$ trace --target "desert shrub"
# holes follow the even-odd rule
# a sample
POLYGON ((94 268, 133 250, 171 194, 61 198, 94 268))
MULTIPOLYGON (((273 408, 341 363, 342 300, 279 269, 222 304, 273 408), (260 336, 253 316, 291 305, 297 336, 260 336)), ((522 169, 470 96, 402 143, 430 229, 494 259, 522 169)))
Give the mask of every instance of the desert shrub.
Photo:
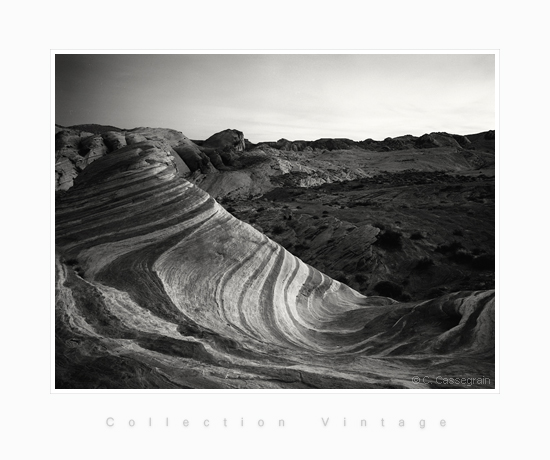
POLYGON ((259 213, 264 211, 266 209, 263 207, 261 207, 257 209, 256 212, 259 213))
POLYGON ((494 255, 487 254, 483 254, 473 258, 472 263, 472 267, 478 270, 495 270, 495 259, 494 255))
POLYGON ((367 279, 363 274, 359 273, 357 273, 354 278, 356 282, 363 283, 367 281, 367 279))
POLYGON ((325 210, 324 209, 323 214, 328 214, 328 212, 329 211, 325 210))
POLYGON ((344 284, 348 284, 349 282, 348 278, 343 274, 338 274, 334 279, 344 284))
POLYGON ((424 236, 419 232, 415 232, 411 234, 410 237, 411 240, 420 240, 424 238, 424 236))
POLYGON ((452 233, 454 236, 458 236, 462 237, 463 235, 463 231, 459 229, 455 229, 452 233))
POLYGON ((434 263, 432 259, 428 257, 423 257, 416 262, 415 268, 419 270, 425 270, 434 265, 434 263))
POLYGON ((374 289, 380 296, 390 297, 396 300, 400 300, 399 299, 403 293, 403 290, 401 286, 393 282, 386 280, 378 282, 374 287, 374 289))
POLYGON ((461 242, 456 241, 454 241, 448 244, 439 245, 435 250, 437 252, 445 254, 450 253, 454 254, 455 253, 460 249, 464 249, 464 247, 461 242))
POLYGON ((474 260, 474 256, 468 251, 464 249, 458 249, 455 253, 451 255, 451 259, 455 262, 461 264, 468 264, 470 263, 474 260))
POLYGON ((311 248, 310 247, 310 246, 306 244, 300 243, 295 245, 295 250, 298 251, 303 251, 311 248))
POLYGON ((280 225, 276 225, 272 230, 274 234, 282 234, 285 230, 285 228, 284 227, 280 225))
POLYGON ((389 250, 397 250, 402 249, 402 244, 401 239, 402 235, 399 231, 395 231, 388 227, 385 231, 379 234, 377 239, 376 244, 384 249, 389 250))
POLYGON ((230 206, 227 208, 226 209, 227 211, 231 213, 233 213, 237 210, 234 207, 230 206))
POLYGON ((247 221, 251 224, 256 223, 257 219, 253 218, 251 218, 247 221))
POLYGON ((445 288, 437 287, 438 288, 433 288, 427 293, 427 297, 430 298, 434 298, 442 296, 446 294, 447 292, 445 288))
POLYGON ((384 231, 386 227, 385 226, 385 225, 380 222, 375 222, 373 225, 373 226, 378 228, 382 231, 384 231))
POLYGON ((317 219, 316 220, 320 218, 319 216, 313 216, 313 219, 317 219))
POLYGON ((486 251, 484 251, 480 248, 479 247, 475 247, 472 251, 472 254, 476 256, 483 254, 486 251))
POLYGON ((401 298, 395 300, 399 300, 403 302, 408 302, 412 299, 411 295, 407 293, 403 293, 400 297, 401 298))

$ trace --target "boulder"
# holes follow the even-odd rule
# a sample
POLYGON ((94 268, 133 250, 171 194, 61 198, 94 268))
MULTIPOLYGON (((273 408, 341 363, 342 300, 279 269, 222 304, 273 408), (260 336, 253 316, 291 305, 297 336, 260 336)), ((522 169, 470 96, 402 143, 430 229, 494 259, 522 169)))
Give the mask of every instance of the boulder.
POLYGON ((217 133, 208 138, 203 144, 203 147, 211 149, 222 150, 228 147, 237 152, 243 152, 246 148, 243 132, 233 129, 227 129, 217 133))

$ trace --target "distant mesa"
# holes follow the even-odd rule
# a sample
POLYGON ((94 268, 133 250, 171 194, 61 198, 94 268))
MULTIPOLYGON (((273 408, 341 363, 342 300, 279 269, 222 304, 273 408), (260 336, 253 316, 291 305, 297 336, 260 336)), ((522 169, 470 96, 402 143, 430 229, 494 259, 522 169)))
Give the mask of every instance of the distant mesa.
POLYGON ((76 131, 80 131, 89 132, 95 134, 101 134, 105 132, 110 131, 118 132, 123 131, 123 129, 116 127, 108 125, 90 124, 82 124, 78 125, 74 125, 69 127, 64 127, 60 125, 55 125, 61 129, 68 129, 76 131))
MULTIPOLYGON (((463 135, 451 134, 443 132, 437 132, 425 134, 419 137, 408 134, 392 138, 388 137, 381 141, 377 141, 370 138, 360 141, 356 141, 344 138, 323 138, 312 141, 299 140, 293 141, 283 138, 275 142, 263 142, 258 145, 265 145, 279 150, 292 151, 307 151, 322 150, 332 151, 360 149, 370 151, 386 152, 413 149, 425 149, 445 147, 464 148, 466 149, 471 148, 476 149, 476 145, 482 140, 494 139, 494 131, 490 131, 474 135, 475 140, 463 135)), ((480 147, 485 149, 490 147, 487 143, 480 147)))

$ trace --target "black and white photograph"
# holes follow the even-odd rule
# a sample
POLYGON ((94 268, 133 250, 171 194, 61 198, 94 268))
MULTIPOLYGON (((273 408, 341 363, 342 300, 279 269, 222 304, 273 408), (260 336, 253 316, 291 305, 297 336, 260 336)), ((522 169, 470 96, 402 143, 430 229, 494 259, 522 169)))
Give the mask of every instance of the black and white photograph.
POLYGON ((54 55, 55 153, 55 246, 54 391, 135 390, 281 390, 294 392, 368 390, 419 392, 498 392, 495 304, 495 183, 498 173, 498 135, 496 119, 497 52, 491 51, 418 51, 400 52, 118 52, 62 51, 54 55))
POLYGON ((547 427, 546 363, 549 314, 546 297, 549 252, 545 242, 548 173, 545 136, 550 92, 547 80, 547 16, 542 3, 528 0, 520 5, 466 0, 455 4, 426 0, 415 2, 218 1, 133 3, 98 0, 90 3, 55 1, 5 4, 3 46, 2 315, 2 458, 108 460, 206 459, 437 460, 544 458, 547 427))

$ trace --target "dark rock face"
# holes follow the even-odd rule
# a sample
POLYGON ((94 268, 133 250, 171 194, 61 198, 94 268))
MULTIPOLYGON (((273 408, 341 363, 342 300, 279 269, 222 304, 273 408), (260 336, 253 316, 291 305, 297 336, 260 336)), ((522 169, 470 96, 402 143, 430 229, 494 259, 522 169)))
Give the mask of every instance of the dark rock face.
POLYGON ((245 150, 246 146, 245 147, 244 136, 242 132, 234 129, 228 129, 213 135, 203 142, 202 147, 210 149, 223 150, 229 148, 237 152, 241 152, 245 150))
POLYGON ((189 141, 190 142, 181 142, 173 147, 175 151, 187 165, 191 172, 197 171, 197 170, 205 174, 213 171, 214 166, 212 165, 210 160, 196 145, 189 141))
POLYGON ((355 142, 349 139, 319 139, 313 142, 309 145, 313 148, 329 150, 329 151, 336 150, 341 150, 348 149, 356 144, 355 142))
POLYGON ((247 139, 244 139, 245 150, 247 150, 256 146, 257 145, 251 142, 247 139))
POLYGON ((470 145, 471 145, 471 141, 465 136, 453 134, 452 137, 458 142, 461 147, 466 148, 470 145))
POLYGON ((459 148, 461 146, 454 137, 446 133, 432 133, 430 134, 426 134, 422 136, 416 140, 415 144, 417 148, 424 148, 447 147, 455 147, 459 148))
POLYGON ((494 130, 490 130, 485 134, 484 139, 489 140, 495 140, 495 132, 494 130))
POLYGON ((224 167, 233 165, 238 157, 238 153, 243 152, 246 148, 243 132, 232 129, 228 129, 213 135, 206 140, 200 142, 200 148, 202 152, 207 155, 213 165, 218 169, 224 169, 224 167))

